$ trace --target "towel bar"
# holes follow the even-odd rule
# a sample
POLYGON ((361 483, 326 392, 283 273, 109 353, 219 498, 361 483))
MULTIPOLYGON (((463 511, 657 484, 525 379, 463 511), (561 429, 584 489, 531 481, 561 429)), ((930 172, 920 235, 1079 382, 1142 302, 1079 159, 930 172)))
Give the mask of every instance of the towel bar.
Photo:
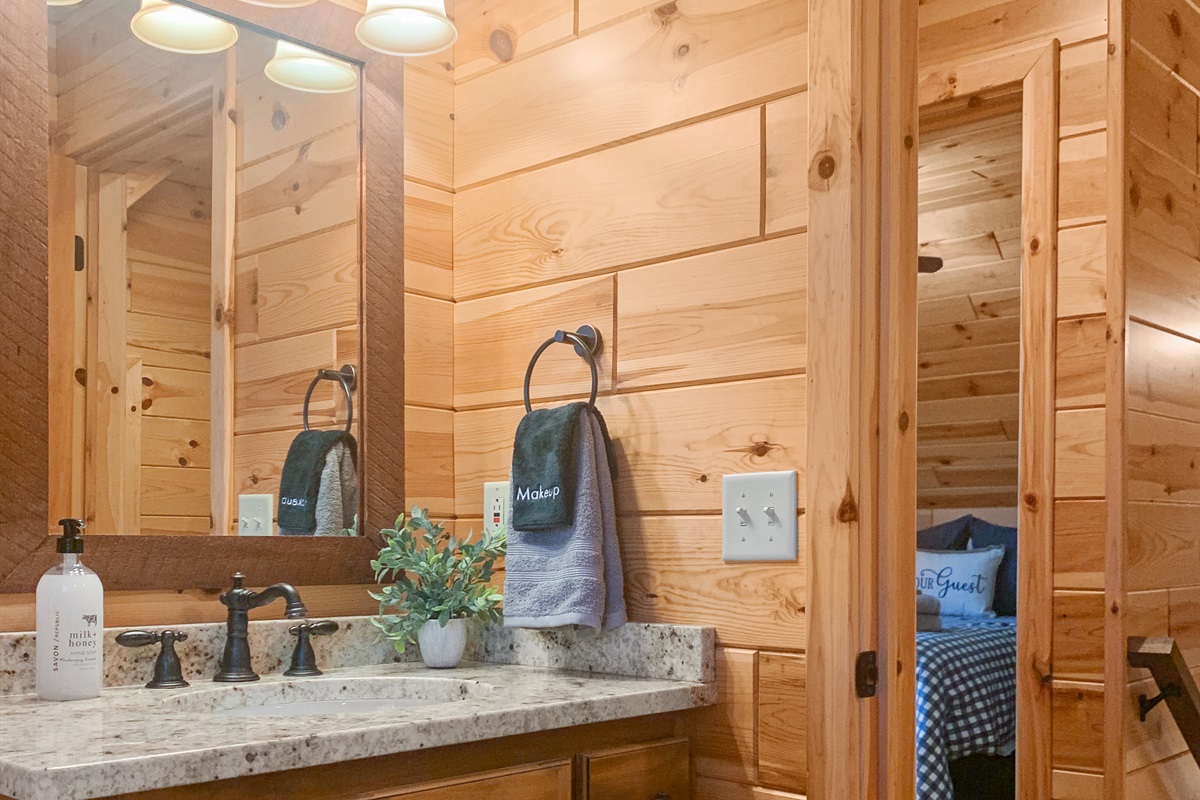
POLYGON ((312 394, 316 386, 323 380, 335 381, 342 387, 347 405, 347 413, 345 429, 345 433, 351 433, 353 421, 353 406, 352 393, 357 387, 357 372, 354 366, 349 364, 344 364, 340 370, 319 369, 316 376, 309 385, 305 395, 302 414, 303 429, 307 431, 311 429, 309 422, 309 407, 312 394))
POLYGON ((532 411, 530 396, 530 384, 536 362, 545 350, 557 343, 566 343, 574 345, 575 353, 588 361, 591 373, 591 388, 589 406, 594 407, 598 391, 598 369, 595 357, 600 351, 602 339, 598 329, 589 325, 583 325, 573 333, 559 329, 536 350, 528 366, 524 381, 524 403, 527 413, 532 411))

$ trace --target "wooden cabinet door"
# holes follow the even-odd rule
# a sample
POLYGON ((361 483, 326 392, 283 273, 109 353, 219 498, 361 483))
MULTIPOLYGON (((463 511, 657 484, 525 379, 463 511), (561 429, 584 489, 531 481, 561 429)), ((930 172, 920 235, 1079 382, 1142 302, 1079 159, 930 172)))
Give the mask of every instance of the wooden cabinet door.
POLYGON ((572 767, 569 761, 531 765, 448 780, 432 785, 428 784, 418 785, 389 796, 386 800, 572 800, 572 767))
POLYGON ((673 739, 646 745, 637 745, 587 754, 582 757, 586 790, 585 800, 689 800, 689 749, 687 739, 673 739))

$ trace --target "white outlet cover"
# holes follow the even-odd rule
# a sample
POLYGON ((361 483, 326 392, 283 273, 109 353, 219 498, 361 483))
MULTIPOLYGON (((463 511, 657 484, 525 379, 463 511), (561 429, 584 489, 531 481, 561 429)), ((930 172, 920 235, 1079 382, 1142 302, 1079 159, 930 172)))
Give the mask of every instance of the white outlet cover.
POLYGON ((485 482, 484 487, 483 529, 484 533, 491 533, 508 523, 508 510, 510 499, 510 485, 508 481, 498 481, 496 482, 485 482))
POLYGON ((723 560, 728 561, 794 561, 798 556, 798 495, 796 470, 723 476, 722 528, 723 532, 723 560))
POLYGON ((274 519, 275 499, 273 494, 244 494, 238 496, 238 534, 245 536, 269 536, 274 534, 274 519))

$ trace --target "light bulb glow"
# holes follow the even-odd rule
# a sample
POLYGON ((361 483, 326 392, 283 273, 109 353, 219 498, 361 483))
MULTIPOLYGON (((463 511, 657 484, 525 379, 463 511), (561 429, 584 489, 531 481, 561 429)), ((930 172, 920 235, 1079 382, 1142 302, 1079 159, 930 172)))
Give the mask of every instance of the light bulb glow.
POLYGON ((209 54, 222 51, 234 45, 238 38, 237 28, 228 22, 193 9, 172 4, 163 0, 142 0, 141 7, 130 22, 130 28, 136 37, 147 44, 166 51, 184 54, 209 54))
POLYGON ((47 0, 47 5, 51 7, 78 5, 83 0, 47 0))
POLYGON ((298 8, 308 6, 314 4, 318 0, 241 0, 245 3, 262 7, 275 8, 298 8))
POLYGON ((446 14, 444 0, 368 0, 366 12, 356 27, 356 35, 365 46, 384 54, 402 56, 422 56, 439 52, 453 45, 457 38, 457 30, 446 14))
POLYGON ((296 44, 282 40, 277 43, 275 55, 265 67, 265 74, 272 81, 287 88, 316 93, 338 93, 353 90, 358 84, 358 73, 353 65, 296 44))

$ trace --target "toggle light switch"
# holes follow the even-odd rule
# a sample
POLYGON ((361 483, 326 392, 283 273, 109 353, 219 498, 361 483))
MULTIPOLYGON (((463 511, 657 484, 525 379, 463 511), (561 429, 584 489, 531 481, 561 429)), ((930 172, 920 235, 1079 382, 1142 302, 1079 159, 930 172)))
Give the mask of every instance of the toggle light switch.
POLYGON ((723 530, 723 560, 728 561, 794 561, 798 556, 798 492, 796 471, 773 472, 733 475, 724 475, 723 482, 722 524, 723 530))

